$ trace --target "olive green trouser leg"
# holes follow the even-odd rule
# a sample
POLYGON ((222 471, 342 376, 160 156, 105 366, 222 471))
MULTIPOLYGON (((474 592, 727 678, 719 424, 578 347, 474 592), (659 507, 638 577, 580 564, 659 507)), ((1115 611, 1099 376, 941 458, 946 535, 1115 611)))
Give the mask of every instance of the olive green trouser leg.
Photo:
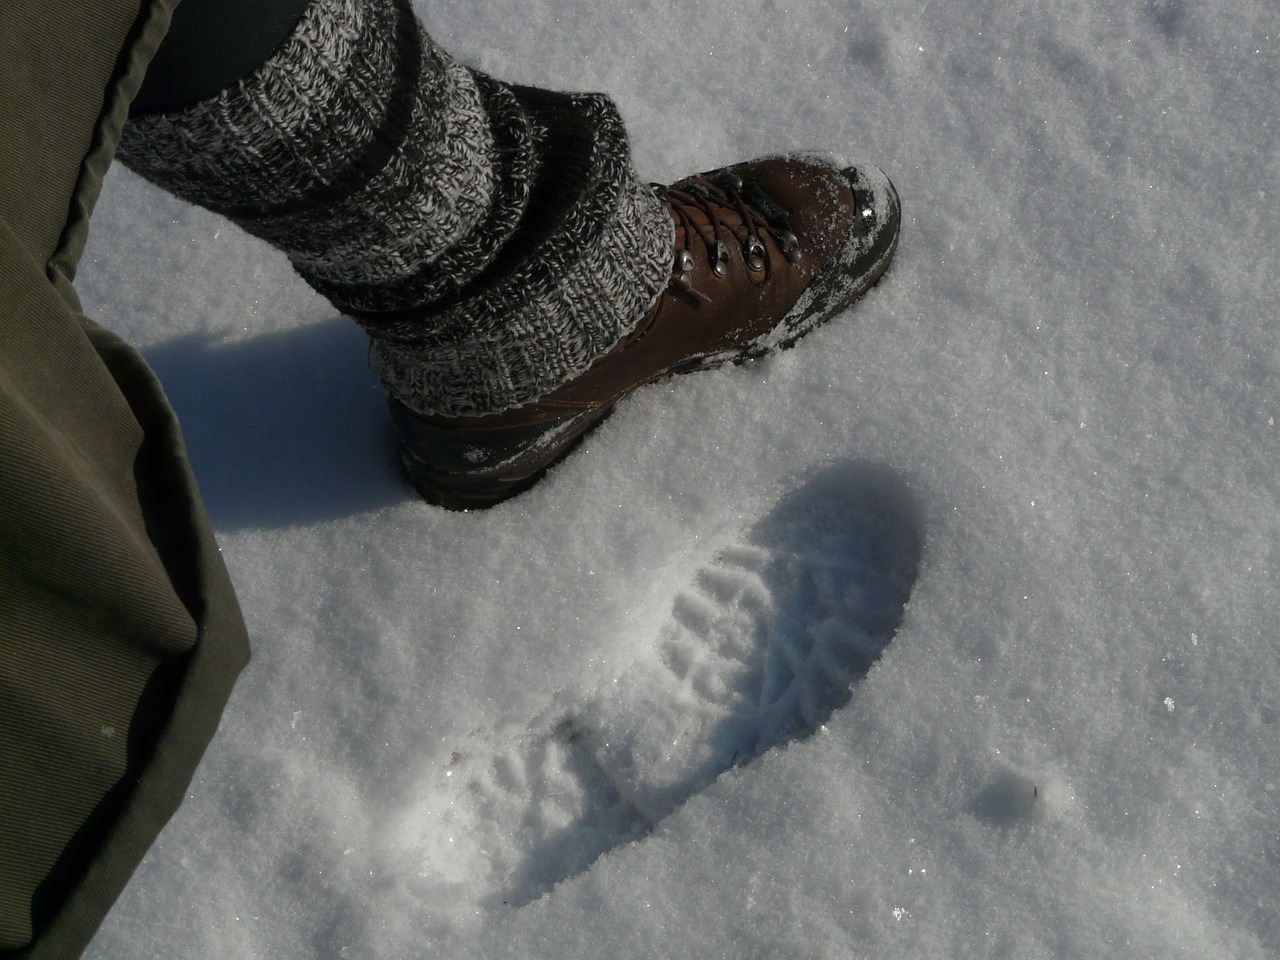
POLYGON ((242 621, 188 466, 174 417, 149 370, 132 350, 82 317, 71 283, 92 208, 129 104, 167 23, 174 0, 83 0, 72 8, 47 0, 5 0, 0 20, 0 958, 65 958, 79 956, 151 842, 179 804, 248 652, 242 621))

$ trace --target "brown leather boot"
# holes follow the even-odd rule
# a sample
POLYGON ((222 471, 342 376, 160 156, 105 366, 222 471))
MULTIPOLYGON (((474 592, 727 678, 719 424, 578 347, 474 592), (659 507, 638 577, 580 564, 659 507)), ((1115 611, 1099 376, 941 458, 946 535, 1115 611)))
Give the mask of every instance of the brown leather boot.
POLYGON ((657 188, 676 224, 676 248, 671 281, 636 329, 583 373, 534 402, 494 414, 462 417, 426 416, 391 400, 392 417, 408 477, 427 501, 457 510, 492 506, 528 488, 613 409, 618 400, 645 384, 675 374, 747 360, 789 345, 856 300, 879 279, 896 250, 900 220, 898 195, 887 177, 875 167, 860 165, 843 169, 810 157, 782 157, 747 162, 657 188))

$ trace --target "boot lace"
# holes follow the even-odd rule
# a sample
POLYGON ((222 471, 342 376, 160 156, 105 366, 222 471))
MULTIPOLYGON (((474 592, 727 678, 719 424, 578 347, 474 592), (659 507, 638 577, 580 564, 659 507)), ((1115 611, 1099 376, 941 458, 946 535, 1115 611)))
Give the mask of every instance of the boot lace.
POLYGON ((788 211, 775 201, 755 182, 731 174, 723 178, 691 178, 670 186, 653 184, 659 198, 665 202, 674 215, 683 244, 676 247, 671 282, 673 287, 704 303, 712 299, 692 286, 692 274, 695 264, 692 247, 700 243, 715 275, 721 277, 727 276, 730 260, 729 243, 739 243, 748 270, 761 274, 771 267, 768 248, 763 241, 766 234, 772 237, 789 262, 796 263, 802 258, 798 240, 790 228, 788 211))

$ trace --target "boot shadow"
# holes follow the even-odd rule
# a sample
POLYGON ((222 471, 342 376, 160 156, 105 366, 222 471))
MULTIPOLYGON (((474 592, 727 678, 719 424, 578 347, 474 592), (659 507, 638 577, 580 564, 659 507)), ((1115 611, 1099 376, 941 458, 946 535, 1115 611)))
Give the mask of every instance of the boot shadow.
POLYGON ((323 322, 228 343, 219 343, 200 333, 185 335, 143 350, 179 417, 191 461, 209 513, 217 530, 228 530, 306 525, 368 512, 406 500, 413 493, 399 475, 383 392, 366 363, 367 339, 347 318, 335 317, 323 322))

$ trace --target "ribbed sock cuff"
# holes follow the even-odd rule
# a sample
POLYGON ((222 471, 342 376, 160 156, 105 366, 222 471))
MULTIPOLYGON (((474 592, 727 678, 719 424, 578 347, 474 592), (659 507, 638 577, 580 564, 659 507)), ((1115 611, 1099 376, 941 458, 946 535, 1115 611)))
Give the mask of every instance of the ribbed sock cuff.
POLYGON ((187 110, 132 118, 126 127, 118 155, 130 168, 181 197, 221 213, 286 252, 303 277, 315 283, 374 288, 403 279, 470 234, 490 213, 496 194, 495 144, 475 77, 426 38, 405 0, 314 0, 284 44, 249 77, 187 110))
POLYGON ((631 170, 625 130, 612 103, 603 97, 556 94, 505 85, 456 63, 424 34, 407 0, 314 0, 293 33, 257 71, 217 96, 180 112, 135 117, 127 124, 119 155, 133 170, 184 198, 224 214, 285 252, 306 281, 370 330, 378 372, 392 395, 419 412, 455 415, 494 412, 535 399, 587 368, 641 320, 669 273, 673 228, 665 208, 631 170))
POLYGON ((534 184, 528 215, 504 250, 504 257, 452 299, 435 303, 431 324, 419 324, 416 312, 357 316, 372 336, 375 367, 391 395, 419 413, 451 416, 489 413, 531 402, 581 373, 639 324, 670 278, 674 241, 673 219, 651 188, 637 179, 630 165, 625 129, 613 103, 604 96, 562 94, 517 87, 514 91, 543 130, 540 174, 534 184))

